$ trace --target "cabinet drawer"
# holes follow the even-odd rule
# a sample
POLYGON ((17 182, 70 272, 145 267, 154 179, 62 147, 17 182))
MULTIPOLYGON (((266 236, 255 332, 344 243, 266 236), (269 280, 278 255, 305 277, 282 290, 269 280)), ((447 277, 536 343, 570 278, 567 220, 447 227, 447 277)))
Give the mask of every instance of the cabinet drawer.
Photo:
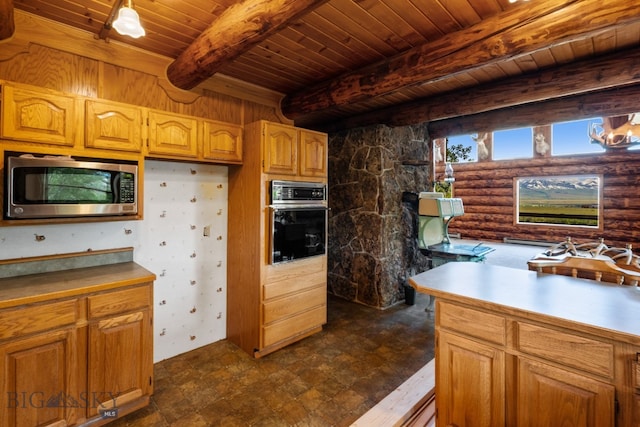
POLYGON ((326 306, 321 306, 278 322, 273 323, 263 328, 263 347, 266 347, 288 338, 293 337, 306 331, 322 325, 326 323, 326 306))
POLYGON ((95 295, 88 296, 88 315, 90 319, 121 313, 148 307, 152 304, 152 290, 150 285, 95 295))
POLYGON ((302 292, 297 293, 290 296, 273 301, 264 304, 264 323, 267 324, 293 315, 297 313, 305 311, 313 307, 320 306, 326 306, 326 288, 323 286, 317 288, 302 292))
POLYGON ((436 300, 437 306, 436 310, 438 326, 460 332, 466 335, 478 338, 494 343, 502 345, 506 345, 506 320, 504 317, 483 312, 449 303, 436 300))
POLYGON ((327 255, 322 255, 296 260, 292 262, 288 262, 272 265, 266 265, 265 272, 264 283, 269 284, 277 282, 285 279, 305 277, 310 274, 318 272, 326 272, 327 255))
POLYGON ((0 339, 22 336, 37 332, 48 330, 52 330, 64 326, 74 324, 78 319, 77 299, 63 301, 27 307, 23 307, 0 312, 0 339))
POLYGON ((327 275, 325 271, 318 271, 320 272, 310 273, 303 276, 293 276, 280 281, 265 285, 263 288, 263 296, 264 300, 268 300, 305 289, 313 287, 321 286, 326 289, 326 285, 327 275))
POLYGON ((614 348, 612 344, 601 342, 587 338, 539 326, 517 322, 517 347, 520 351, 571 367, 609 378, 613 378, 614 371, 614 348))

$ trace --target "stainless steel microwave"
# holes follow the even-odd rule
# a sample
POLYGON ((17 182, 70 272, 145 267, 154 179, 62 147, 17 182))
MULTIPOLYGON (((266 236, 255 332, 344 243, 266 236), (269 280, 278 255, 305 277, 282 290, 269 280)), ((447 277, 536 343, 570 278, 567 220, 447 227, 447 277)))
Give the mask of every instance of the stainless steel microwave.
POLYGON ((121 162, 98 160, 78 160, 65 156, 42 156, 30 154, 14 155, 5 152, 4 201, 4 219, 59 218, 97 216, 132 215, 138 214, 138 162, 121 162))

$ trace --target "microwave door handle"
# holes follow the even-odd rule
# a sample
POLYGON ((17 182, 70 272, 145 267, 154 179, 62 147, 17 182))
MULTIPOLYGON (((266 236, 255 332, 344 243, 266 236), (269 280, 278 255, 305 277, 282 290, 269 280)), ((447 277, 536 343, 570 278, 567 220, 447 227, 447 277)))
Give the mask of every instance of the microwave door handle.
POLYGON ((111 185, 112 185, 113 197, 113 203, 118 203, 120 200, 120 188, 121 174, 119 173, 115 173, 111 185))

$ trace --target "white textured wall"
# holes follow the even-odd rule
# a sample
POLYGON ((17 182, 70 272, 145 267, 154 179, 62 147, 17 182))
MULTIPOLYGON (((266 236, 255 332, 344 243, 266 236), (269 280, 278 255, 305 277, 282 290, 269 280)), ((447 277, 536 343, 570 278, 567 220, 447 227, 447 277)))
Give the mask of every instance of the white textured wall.
POLYGON ((145 195, 144 220, 139 228, 139 238, 134 253, 135 261, 157 274, 155 288, 154 356, 156 361, 164 359, 224 338, 226 334, 226 256, 227 234, 227 167, 169 162, 147 161, 145 172, 145 195), (204 237, 204 227, 210 227, 210 236, 204 237))
POLYGON ((226 265, 227 225, 227 167, 219 166, 157 161, 145 161, 144 220, 40 226, 0 227, 0 259, 7 259, 112 248, 134 247, 134 260, 157 275, 154 290, 154 360, 158 361, 225 338, 226 334, 226 265), (204 227, 210 227, 210 236, 204 237, 204 227), (43 235, 44 240, 35 238, 43 235))

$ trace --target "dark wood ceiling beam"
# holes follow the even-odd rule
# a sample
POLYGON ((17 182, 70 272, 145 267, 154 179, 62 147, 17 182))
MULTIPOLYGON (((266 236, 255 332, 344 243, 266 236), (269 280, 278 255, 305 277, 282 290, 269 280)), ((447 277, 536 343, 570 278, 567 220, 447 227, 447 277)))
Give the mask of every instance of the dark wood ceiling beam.
POLYGON ((616 53, 595 59, 585 60, 521 76, 513 77, 468 89, 464 89, 430 98, 416 100, 337 121, 332 122, 322 127, 322 131, 333 132, 344 129, 377 124, 386 124, 392 126, 401 126, 434 121, 469 115, 567 96, 581 94, 621 86, 640 84, 640 48, 616 53))
MULTIPOLYGON (((472 134, 478 132, 488 132, 496 130, 545 125, 558 122, 594 117, 613 116, 633 113, 639 110, 637 101, 640 97, 640 85, 634 85, 574 96, 554 99, 549 101, 529 104, 467 116, 431 122, 428 126, 430 138, 441 138, 456 135, 472 134)), ((589 131, 585 128, 585 137, 589 131)))
POLYGON ((245 0, 228 8, 189 46, 170 64, 167 70, 167 76, 170 82, 179 88, 187 90, 192 88, 213 75, 226 63, 234 59, 302 15, 310 12, 328 0, 245 0))
POLYGON ((517 57, 534 53, 542 49, 590 37, 606 29, 611 29, 640 20, 640 3, 626 0, 607 0, 607 7, 602 7, 602 0, 575 0, 570 2, 546 0, 526 3, 465 29, 417 47, 397 56, 339 77, 285 97, 282 104, 282 111, 288 117, 293 119, 318 111, 357 102, 393 92, 405 87, 436 82, 446 77, 517 57))
POLYGON ((14 12, 13 0, 0 0, 0 40, 4 40, 10 38, 13 34, 15 30, 14 12))

